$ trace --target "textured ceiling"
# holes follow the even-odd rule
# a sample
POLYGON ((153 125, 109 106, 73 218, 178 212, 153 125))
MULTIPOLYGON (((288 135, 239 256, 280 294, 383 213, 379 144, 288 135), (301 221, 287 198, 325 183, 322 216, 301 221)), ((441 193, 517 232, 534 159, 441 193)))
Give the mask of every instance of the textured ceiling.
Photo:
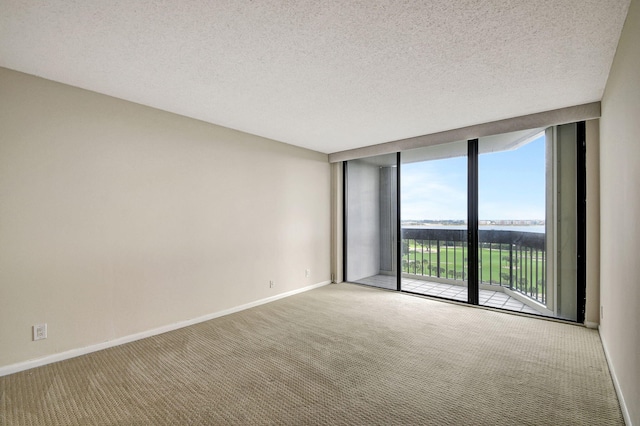
POLYGON ((271 0, 110 0, 0 0, 0 66, 31 74, 258 135, 328 153, 600 100, 630 0, 432 0, 428 1, 366 0, 279 1, 271 0))

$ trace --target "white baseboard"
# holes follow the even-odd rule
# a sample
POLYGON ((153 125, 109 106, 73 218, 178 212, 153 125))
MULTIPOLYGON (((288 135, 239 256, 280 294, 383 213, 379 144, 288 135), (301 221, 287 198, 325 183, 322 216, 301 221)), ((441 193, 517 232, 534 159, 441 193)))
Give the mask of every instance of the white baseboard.
POLYGON ((80 348, 73 349, 39 358, 0 367, 0 377, 22 371, 83 355, 138 340, 175 330, 206 321, 241 311, 297 294, 330 284, 332 281, 323 281, 323 282, 311 285, 298 289, 279 294, 235 307, 209 314, 196 318, 167 325, 100 343, 80 348))
POLYGON ((609 370, 619 402, 622 414, 626 425, 629 426, 633 426, 630 417, 619 383, 617 378, 616 373, 611 362, 608 350, 605 342, 600 332, 599 333, 600 339, 602 344, 605 356, 609 370))
POLYGON ((586 328, 593 329, 598 329, 599 325, 600 324, 596 322, 586 321, 585 320, 584 324, 586 328))

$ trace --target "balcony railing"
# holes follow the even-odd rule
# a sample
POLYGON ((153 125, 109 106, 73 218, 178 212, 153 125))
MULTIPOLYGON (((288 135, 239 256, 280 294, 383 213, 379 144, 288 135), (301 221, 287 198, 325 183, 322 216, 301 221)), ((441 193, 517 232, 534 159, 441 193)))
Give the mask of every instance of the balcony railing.
MULTIPOLYGON (((479 277, 482 284, 501 286, 521 293, 543 304, 546 304, 546 254, 544 233, 497 230, 479 230, 479 277)), ((467 231, 454 229, 402 228, 402 272, 406 274, 452 280, 465 281, 468 275, 467 246, 467 231)))

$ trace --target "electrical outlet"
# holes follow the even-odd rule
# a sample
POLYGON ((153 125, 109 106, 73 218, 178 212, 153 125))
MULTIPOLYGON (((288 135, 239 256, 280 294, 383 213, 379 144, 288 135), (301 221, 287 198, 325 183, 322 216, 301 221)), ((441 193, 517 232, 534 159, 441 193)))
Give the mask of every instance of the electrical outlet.
POLYGON ((310 277, 311 272, 310 269, 306 269, 305 272, 305 277, 308 277, 306 278, 310 277))
POLYGON ((33 341, 41 340, 47 338, 47 325, 45 322, 44 324, 40 324, 34 325, 32 329, 33 331, 33 341))
POLYGON ((275 282, 272 280, 270 280, 269 283, 269 287, 272 288, 275 286, 275 282))

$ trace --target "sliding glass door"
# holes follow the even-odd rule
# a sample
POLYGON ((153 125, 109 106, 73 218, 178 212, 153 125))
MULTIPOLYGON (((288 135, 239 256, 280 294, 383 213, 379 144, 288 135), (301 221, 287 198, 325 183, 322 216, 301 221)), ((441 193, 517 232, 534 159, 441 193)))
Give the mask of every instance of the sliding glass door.
POLYGON ((467 302, 468 298, 467 287, 468 278, 467 245, 467 140, 453 143, 417 149, 401 153, 401 257, 402 273, 401 290, 467 302))
POLYGON ((479 201, 478 206, 479 243, 478 247, 479 304, 487 306, 577 321, 585 300, 579 296, 578 264, 580 224, 579 182, 580 146, 578 135, 580 125, 575 123, 546 129, 536 129, 487 137, 479 139, 478 176, 479 201))
POLYGON ((535 129, 527 131, 517 132, 480 138, 478 144, 479 153, 478 162, 478 254, 479 304, 510 310, 545 315, 553 314, 546 307, 547 295, 547 231, 546 227, 547 207, 546 199, 547 191, 547 146, 544 129, 535 129))
POLYGON ((584 122, 547 128, 539 128, 410 150, 399 153, 348 161, 345 165, 345 276, 347 281, 460 301, 483 306, 578 321, 582 321, 584 306, 584 152, 584 122))

